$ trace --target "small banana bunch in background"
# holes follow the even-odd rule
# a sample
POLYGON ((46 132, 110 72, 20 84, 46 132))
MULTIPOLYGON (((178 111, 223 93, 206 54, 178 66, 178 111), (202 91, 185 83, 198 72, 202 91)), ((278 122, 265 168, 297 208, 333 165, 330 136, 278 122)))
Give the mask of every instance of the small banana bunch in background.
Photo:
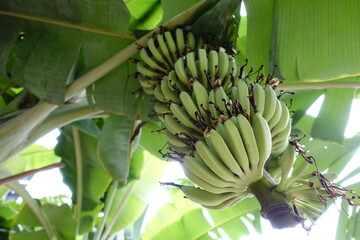
POLYGON ((333 197, 321 183, 319 176, 304 175, 308 162, 304 160, 299 169, 292 169, 297 155, 305 156, 298 144, 289 141, 291 130, 291 119, 286 104, 279 99, 274 89, 280 83, 275 79, 267 78, 264 87, 259 83, 263 76, 259 76, 253 83, 244 73, 244 66, 238 67, 233 57, 226 53, 224 49, 213 50, 208 46, 201 46, 192 33, 177 28, 174 32, 167 31, 149 39, 147 47, 140 50, 141 61, 137 63, 137 70, 140 74, 138 78, 144 92, 154 96, 156 100, 154 109, 165 126, 164 133, 168 142, 169 152, 164 155, 180 162, 186 176, 193 182, 195 186, 186 186, 167 183, 180 188, 187 198, 209 209, 224 209, 233 206, 244 198, 255 195, 262 206, 262 214, 270 220, 289 214, 295 217, 293 225, 302 221, 305 214, 315 220, 323 211, 312 205, 324 205, 319 196, 324 196, 324 199, 333 197), (273 185, 266 185, 272 189, 267 201, 259 198, 256 193, 271 176, 263 170, 269 158, 277 159, 279 176, 271 180, 273 185), (276 211, 276 203, 281 207, 276 211), (290 202, 295 207, 291 209, 290 202))

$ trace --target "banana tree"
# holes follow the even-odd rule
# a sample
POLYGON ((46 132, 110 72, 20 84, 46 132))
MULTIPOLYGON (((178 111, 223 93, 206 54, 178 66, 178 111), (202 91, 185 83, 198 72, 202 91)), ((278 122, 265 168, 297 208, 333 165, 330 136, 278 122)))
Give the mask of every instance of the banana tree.
MULTIPOLYGON (((4 238, 19 239, 74 239, 80 235, 84 239, 158 239, 209 239, 209 231, 220 236, 219 227, 235 240, 249 233, 244 221, 249 222, 260 232, 260 206, 255 198, 246 198, 234 206, 221 211, 207 210, 214 223, 210 224, 204 216, 201 206, 183 198, 182 192, 174 188, 167 189, 173 202, 164 205, 140 232, 150 198, 168 162, 162 153, 168 140, 161 131, 164 127, 155 111, 159 104, 152 95, 146 94, 139 82, 136 62, 143 58, 138 53, 148 45, 148 40, 179 27, 194 34, 194 39, 204 38, 202 43, 215 46, 233 54, 236 63, 240 66, 247 62, 246 72, 262 67, 262 74, 282 82, 276 89, 283 91, 281 99, 291 109, 292 133, 305 138, 300 141, 316 160, 318 170, 339 174, 359 147, 360 137, 358 133, 349 139, 344 137, 352 103, 358 96, 359 80, 360 30, 353 27, 360 15, 360 4, 356 1, 277 1, 244 1, 247 16, 240 16, 240 1, 228 0, 187 0, 175 3, 169 0, 82 1, 70 2, 46 1, 4 1, 0 3, 0 79, 0 156, 2 185, 0 191, 2 197, 1 226, 4 238), (71 205, 67 205, 61 199, 35 201, 17 180, 32 171, 61 161, 64 166, 61 171, 65 182, 72 191, 71 205), (59 127, 61 132, 55 151, 49 151, 33 144, 38 138, 59 127), (317 117, 311 117, 305 112, 322 94, 325 98, 317 117), (8 191, 13 190, 24 202, 5 201, 8 191), (47 154, 46 157, 34 157, 34 153, 47 154)), ((351 217, 344 211, 339 215, 338 239, 350 239, 360 236, 355 224, 359 222, 358 206, 353 208, 351 217)), ((347 176, 336 181, 340 183, 360 173, 359 166, 347 176)), ((356 183, 345 188, 360 191, 360 185, 356 183)), ((180 185, 189 183, 188 179, 182 179, 180 185)))

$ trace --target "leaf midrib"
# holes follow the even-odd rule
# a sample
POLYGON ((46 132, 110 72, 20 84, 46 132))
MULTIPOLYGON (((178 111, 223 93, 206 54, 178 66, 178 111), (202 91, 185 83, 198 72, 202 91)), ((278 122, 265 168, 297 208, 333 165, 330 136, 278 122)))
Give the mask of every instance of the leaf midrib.
POLYGON ((136 37, 132 35, 121 33, 106 30, 87 26, 76 24, 71 23, 43 17, 35 16, 30 15, 26 14, 0 10, 0 15, 1 15, 18 18, 26 20, 34 21, 49 24, 68 28, 73 29, 100 34, 105 35, 118 37, 127 39, 136 40, 136 37))

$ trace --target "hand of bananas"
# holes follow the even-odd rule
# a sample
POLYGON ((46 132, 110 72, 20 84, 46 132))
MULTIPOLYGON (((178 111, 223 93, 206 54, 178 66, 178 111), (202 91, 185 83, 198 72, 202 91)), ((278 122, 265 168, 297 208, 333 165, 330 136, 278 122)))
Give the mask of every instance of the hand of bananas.
POLYGON ((316 184, 309 187, 310 178, 304 182, 299 181, 299 177, 304 180, 303 172, 309 164, 306 160, 298 169, 292 169, 296 154, 300 151, 298 145, 289 142, 291 130, 291 121, 288 108, 278 97, 274 89, 279 82, 269 76, 266 80, 265 86, 260 85, 261 75, 254 83, 243 73, 244 67, 238 67, 233 57, 221 49, 217 51, 206 46, 198 46, 192 32, 185 33, 182 29, 177 29, 173 32, 167 31, 148 40, 147 47, 140 50, 141 62, 137 62, 137 70, 140 74, 138 78, 145 93, 154 95, 156 99, 155 110, 166 127, 165 133, 170 152, 167 156, 175 159, 180 162, 186 176, 198 187, 178 185, 187 198, 209 209, 227 209, 243 199, 254 194, 262 205, 262 214, 273 223, 282 216, 292 215, 293 221, 279 226, 275 223, 273 225, 279 227, 289 227, 303 221, 305 216, 315 219, 323 212, 316 206, 325 204, 321 200, 335 197, 322 185, 316 184), (281 174, 275 185, 269 185, 268 201, 260 200, 256 188, 267 185, 257 183, 266 181, 271 175, 263 176, 265 163, 270 156, 278 161, 281 174), (294 205, 294 210, 290 207, 290 203, 294 205))

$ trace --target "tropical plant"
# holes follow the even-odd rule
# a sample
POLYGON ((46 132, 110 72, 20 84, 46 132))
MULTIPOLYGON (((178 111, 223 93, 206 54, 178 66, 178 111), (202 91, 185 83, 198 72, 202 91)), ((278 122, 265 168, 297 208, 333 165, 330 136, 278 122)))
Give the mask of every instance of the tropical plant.
MULTIPOLYGON (((220 236, 219 227, 235 240, 248 233, 244 220, 249 222, 260 232, 260 206, 255 198, 246 198, 235 206, 221 211, 207 210, 215 225, 210 225, 204 216, 202 207, 183 198, 182 192, 169 187, 172 203, 165 204, 140 232, 149 200, 167 164, 159 150, 164 149, 167 140, 162 133, 163 124, 154 113, 154 97, 143 93, 137 77, 135 61, 139 61, 138 51, 147 45, 148 39, 167 30, 172 31, 179 27, 192 32, 195 37, 207 35, 214 46, 221 46, 228 51, 235 45, 236 64, 241 65, 245 62, 256 69, 263 65, 263 75, 269 74, 283 82, 277 89, 292 94, 283 94, 282 99, 291 108, 292 132, 305 137, 301 142, 316 160, 318 169, 337 174, 341 172, 359 147, 360 135, 345 139, 344 134, 353 100, 358 97, 359 80, 360 30, 354 26, 360 16, 360 5, 357 0, 341 1, 306 1, 244 0, 247 16, 240 17, 240 0, 185 0, 178 2, 168 0, 82 1, 63 2, 44 0, 19 1, 5 0, 0 2, 0 124, 0 153, 1 237, 15 239, 113 239, 128 239, 210 239, 209 231, 220 236), (66 204, 62 198, 34 200, 17 180, 37 171, 59 166, 65 182, 72 191, 71 205, 66 204), (38 139, 57 127, 61 131, 55 151, 32 144, 38 139), (323 94, 325 99, 317 118, 305 114, 308 108, 323 94), (9 199, 10 189, 23 199, 21 203, 9 199)), ((339 216, 338 239, 359 238, 359 207, 344 205, 343 209, 352 208, 350 217, 345 210, 339 216)), ((342 183, 360 172, 359 166, 347 176, 335 182, 342 183)), ((359 182, 345 188, 360 191, 359 182)))

